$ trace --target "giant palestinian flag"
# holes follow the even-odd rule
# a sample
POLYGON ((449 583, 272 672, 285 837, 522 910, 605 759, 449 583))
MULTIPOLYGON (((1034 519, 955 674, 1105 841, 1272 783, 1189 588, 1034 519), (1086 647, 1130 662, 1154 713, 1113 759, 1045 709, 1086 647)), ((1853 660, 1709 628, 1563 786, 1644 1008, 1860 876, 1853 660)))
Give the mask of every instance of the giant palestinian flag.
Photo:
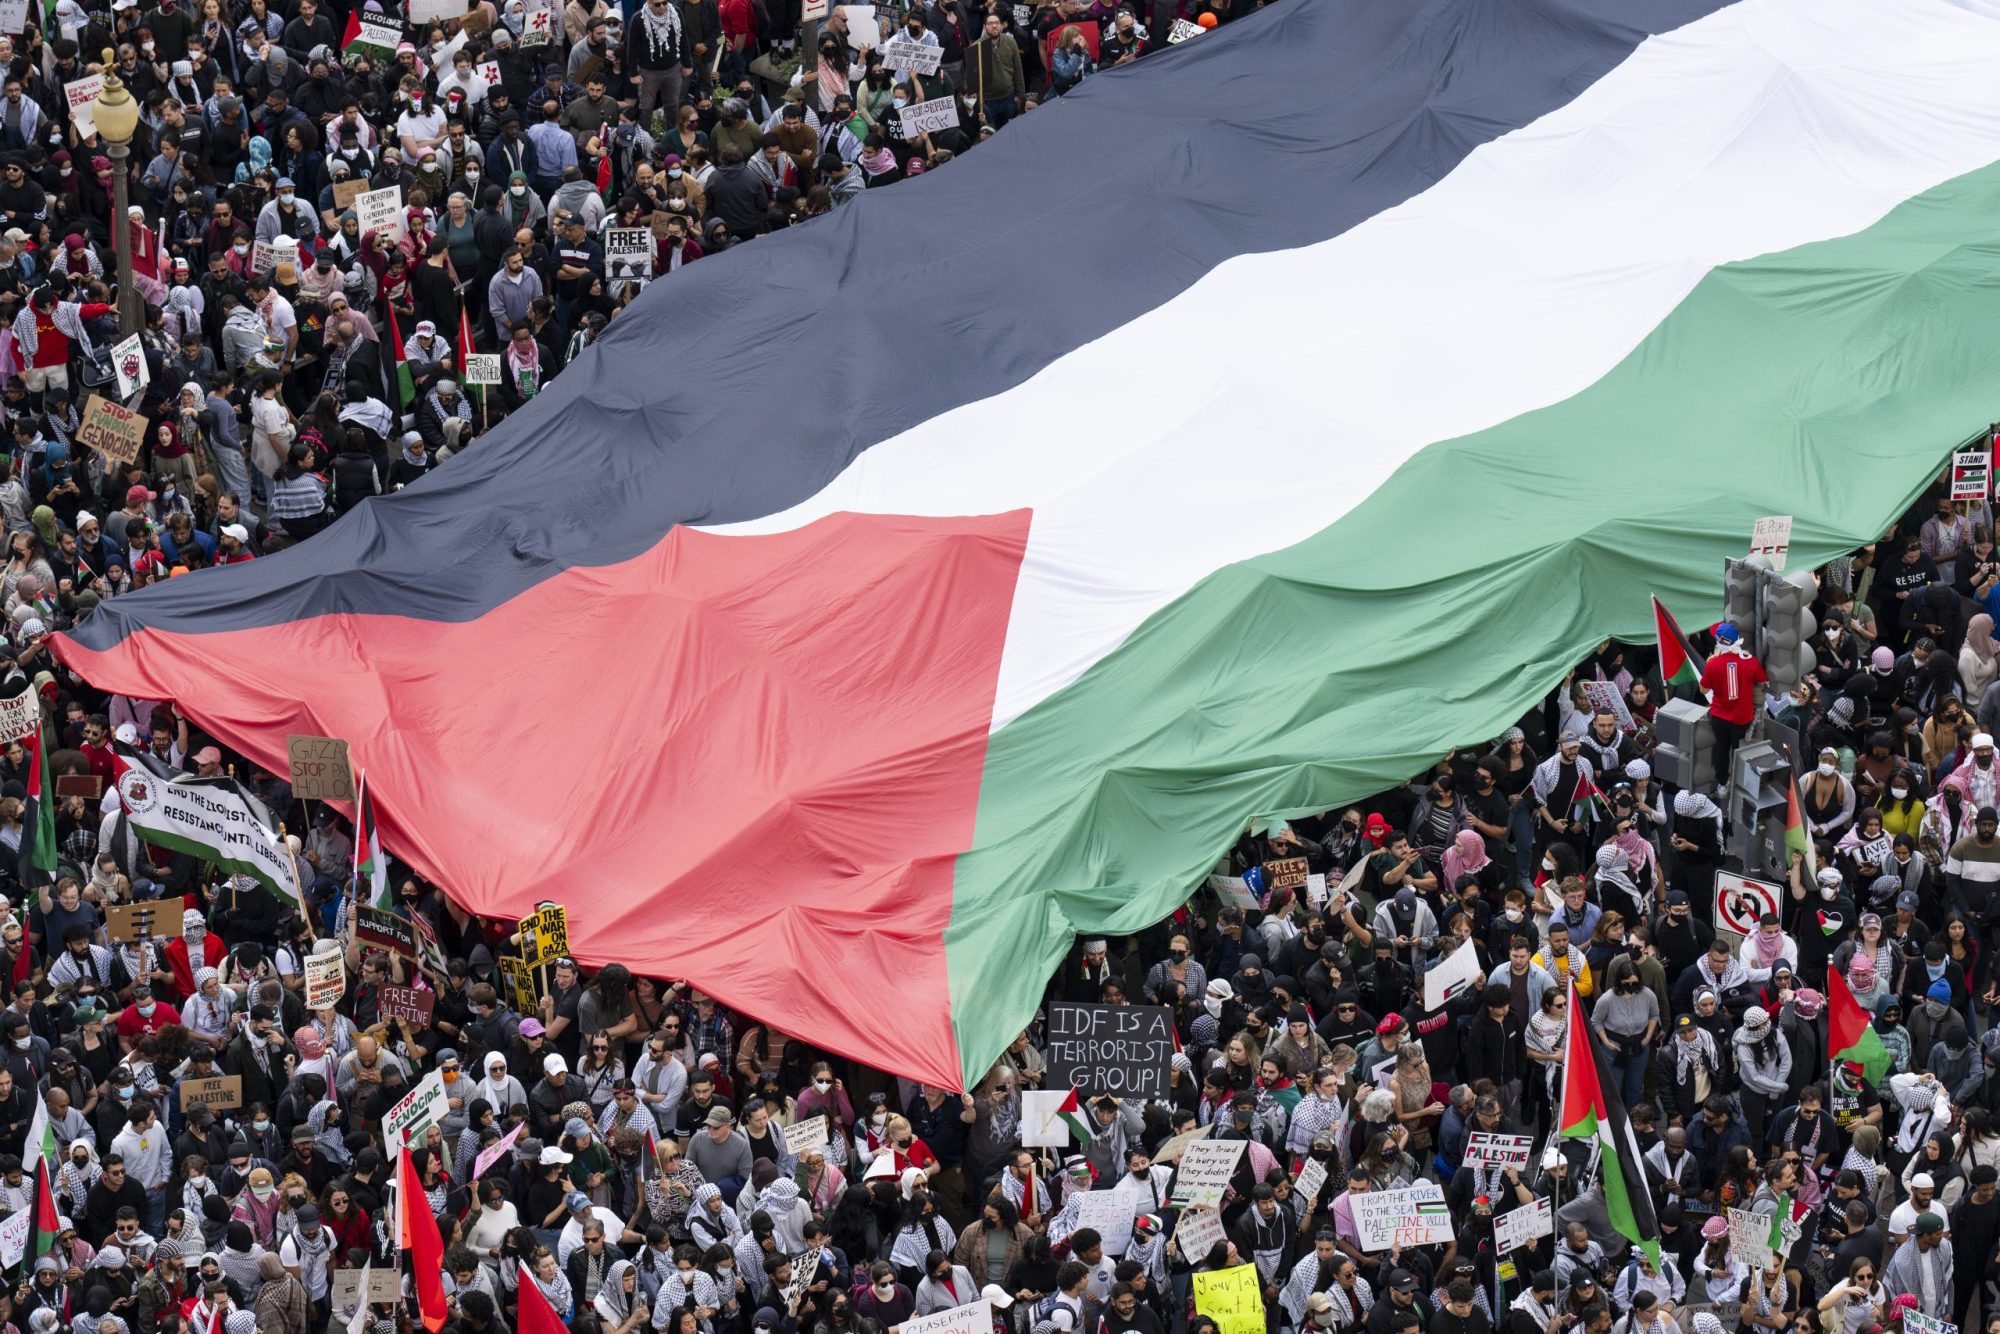
POLYGON ((110 599, 58 651, 101 687, 179 704, 233 747, 278 766, 287 732, 346 737, 368 774, 385 845, 480 912, 510 916, 564 901, 578 956, 674 973, 810 1042, 940 1083, 978 1076, 1026 1022, 1074 932, 1136 929, 1179 905, 1251 817, 1308 813, 1403 781, 1444 750, 1503 730, 1605 636, 1652 637, 1648 593, 1700 622, 1719 616, 1719 558, 1744 552, 1756 517, 1794 515, 1792 562, 1807 567, 1880 535, 1967 434, 2000 416, 2000 13, 1944 0, 1286 0, 1089 82, 942 169, 655 283, 590 351, 481 444, 396 496, 370 500, 303 549, 110 599))

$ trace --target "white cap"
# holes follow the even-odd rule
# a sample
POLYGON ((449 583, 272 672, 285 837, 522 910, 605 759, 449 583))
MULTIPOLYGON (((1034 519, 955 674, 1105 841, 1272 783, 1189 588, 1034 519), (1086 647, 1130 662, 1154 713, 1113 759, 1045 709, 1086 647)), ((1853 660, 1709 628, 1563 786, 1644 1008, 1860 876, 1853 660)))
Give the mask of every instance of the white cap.
POLYGON ((551 1053, 545 1057, 543 1064, 545 1074, 567 1073, 568 1067, 565 1058, 559 1053, 551 1053))
POLYGON ((1921 1189, 1935 1189, 1935 1181, 1929 1173, 1918 1173, 1911 1178, 1910 1185, 1912 1190, 1921 1189))
POLYGON ((538 1161, 542 1165, 555 1165, 569 1163, 574 1156, 552 1145, 543 1148, 538 1161))
POLYGON ((248 528, 240 524, 228 524, 221 527, 221 533, 241 543, 247 543, 250 538, 248 528))
POLYGON ((990 1302, 999 1309, 1005 1310, 1013 1304, 1015 1300, 1014 1296, 998 1284, 989 1283, 981 1291, 981 1296, 990 1302))
POLYGON ((1984 732, 1979 732, 1972 737, 1972 746, 1976 749, 1993 747, 1995 743, 1992 735, 1984 732))

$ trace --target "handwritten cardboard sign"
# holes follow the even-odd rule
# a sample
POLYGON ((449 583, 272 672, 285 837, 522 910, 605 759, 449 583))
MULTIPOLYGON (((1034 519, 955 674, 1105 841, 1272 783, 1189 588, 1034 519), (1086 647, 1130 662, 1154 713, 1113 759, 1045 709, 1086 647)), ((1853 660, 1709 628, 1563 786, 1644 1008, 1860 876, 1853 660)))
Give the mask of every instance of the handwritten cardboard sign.
POLYGON ((302 799, 352 801, 356 797, 348 743, 343 739, 290 733, 287 737, 287 750, 293 796, 302 799))
POLYGON ((1267 886, 1273 889, 1284 888, 1296 889, 1306 886, 1310 872, 1308 859, 1303 857, 1291 857, 1264 862, 1263 867, 1267 886))
POLYGON ((369 188, 370 182, 362 178, 353 178, 334 183, 332 190, 333 204, 337 210, 345 210, 351 207, 355 199, 369 188))
POLYGON ((86 401, 81 422, 75 434, 75 440, 113 462, 128 463, 136 459, 145 441, 147 426, 146 416, 93 393, 86 401))
POLYGON ((205 1105, 218 1112, 239 1109, 242 1105, 242 1081, 239 1075, 223 1075, 200 1079, 184 1079, 176 1086, 184 1111, 198 1105, 205 1105))
POLYGON ((29 737, 37 731, 41 723, 40 694, 30 687, 16 695, 0 700, 0 742, 9 742, 29 737))
POLYGON ((167 902, 154 901, 106 905, 105 909, 107 934, 112 941, 135 942, 145 938, 158 940, 179 935, 183 904, 178 899, 167 902))
POLYGON ((802 1156, 808 1152, 825 1146, 830 1142, 825 1117, 816 1115, 784 1127, 786 1151, 790 1155, 802 1156))
POLYGON ((1386 1251, 1394 1246, 1415 1247, 1449 1243, 1455 1236, 1447 1203, 1434 1183, 1428 1183, 1429 1189, 1418 1187, 1396 1190, 1374 1191, 1348 1198, 1363 1252, 1386 1251))
POLYGON ((914 139, 926 132, 942 131, 954 128, 958 122, 953 98, 946 97, 929 100, 902 108, 898 114, 901 133, 905 140, 914 139))

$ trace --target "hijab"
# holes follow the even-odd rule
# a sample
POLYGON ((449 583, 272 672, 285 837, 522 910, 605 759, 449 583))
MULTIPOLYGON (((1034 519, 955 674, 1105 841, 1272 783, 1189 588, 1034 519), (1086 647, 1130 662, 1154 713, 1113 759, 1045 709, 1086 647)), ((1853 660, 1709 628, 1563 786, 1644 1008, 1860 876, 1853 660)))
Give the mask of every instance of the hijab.
POLYGON ((1442 864, 1445 888, 1451 889, 1457 885, 1461 875, 1476 875, 1490 863, 1484 839, 1476 830, 1464 829, 1457 834, 1452 845, 1444 853, 1442 864))
POLYGON ((1994 622, 1991 615, 1982 612, 1972 617, 1968 624, 1964 643, 1982 664, 1993 664, 2000 649, 1996 647, 1993 637, 1994 622))

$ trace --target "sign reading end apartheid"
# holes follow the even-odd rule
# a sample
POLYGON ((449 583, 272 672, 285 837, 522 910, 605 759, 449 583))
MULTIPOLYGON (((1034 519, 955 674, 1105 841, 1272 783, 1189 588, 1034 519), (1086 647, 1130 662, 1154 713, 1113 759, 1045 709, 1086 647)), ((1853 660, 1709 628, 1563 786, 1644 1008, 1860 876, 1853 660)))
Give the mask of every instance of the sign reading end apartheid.
POLYGON ((286 737, 291 787, 295 797, 305 799, 352 801, 356 795, 347 741, 336 738, 291 734, 286 737))
POLYGON ((1050 1087, 1072 1087, 1087 1095, 1109 1094, 1120 1097, 1166 1097, 1171 1058, 1175 1049, 1173 1027, 1168 1008, 1059 1002, 1049 1005, 1045 1081, 1050 1087))

